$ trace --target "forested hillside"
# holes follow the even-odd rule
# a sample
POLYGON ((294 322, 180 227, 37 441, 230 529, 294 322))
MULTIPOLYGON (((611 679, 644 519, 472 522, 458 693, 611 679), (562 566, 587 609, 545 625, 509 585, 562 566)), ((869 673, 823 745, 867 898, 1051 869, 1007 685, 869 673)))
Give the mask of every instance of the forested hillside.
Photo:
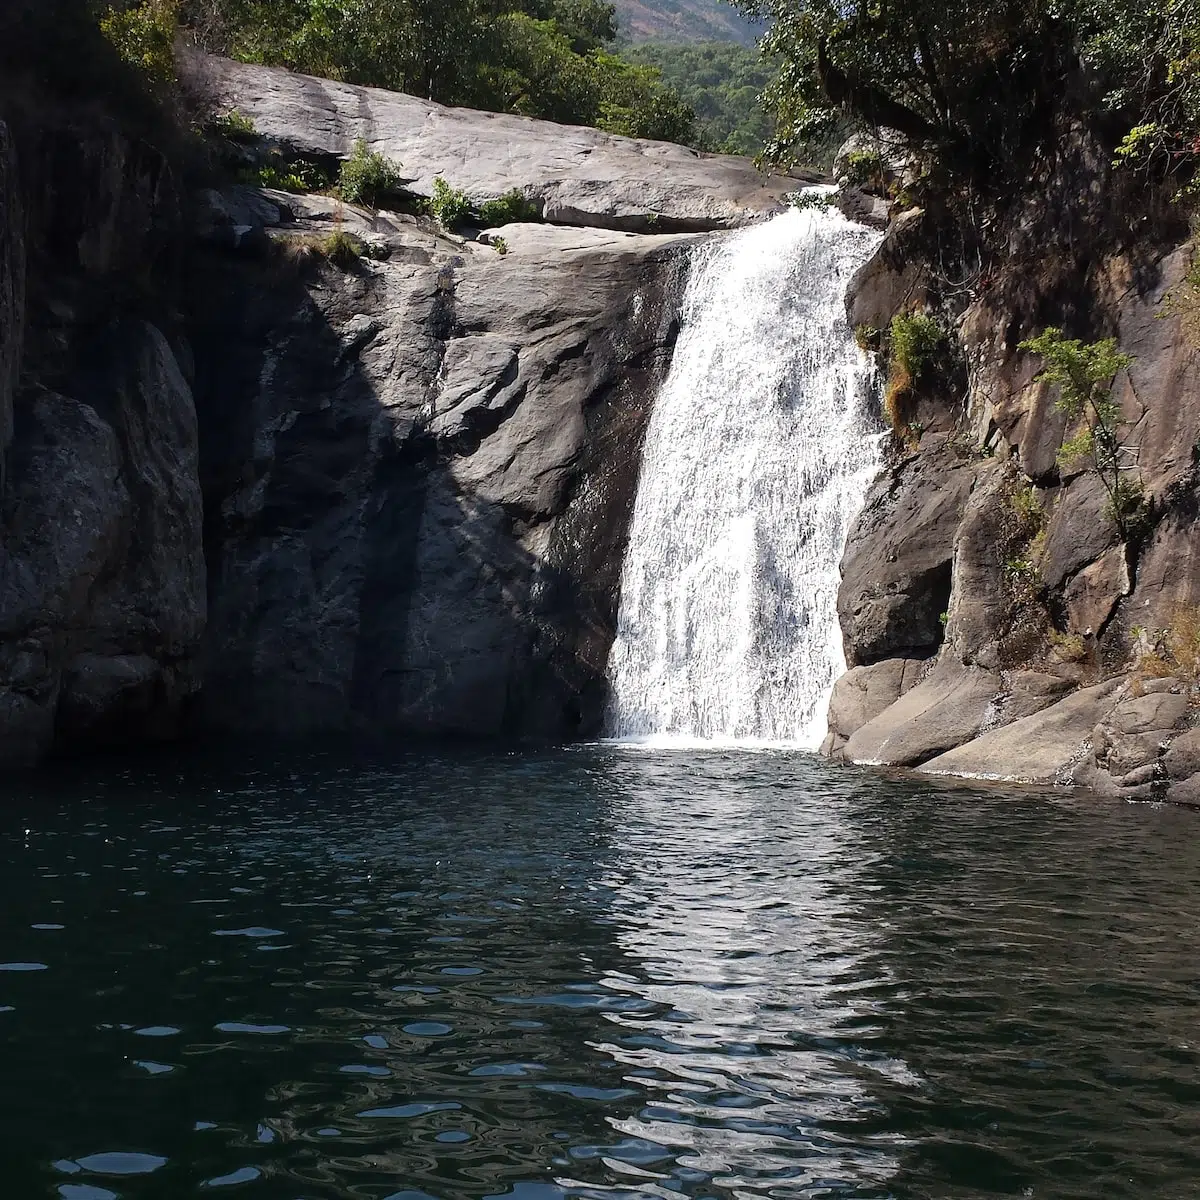
POLYGON ((752 45, 760 26, 749 21, 727 0, 615 0, 621 35, 635 42, 648 41, 690 42, 715 41, 732 41, 748 47, 752 45))
POLYGON ((752 156, 758 154, 771 138, 772 122, 761 104, 761 94, 773 78, 773 70, 755 49, 729 41, 682 43, 654 41, 631 46, 624 52, 629 61, 661 71, 663 81, 696 113, 697 140, 707 149, 752 156))

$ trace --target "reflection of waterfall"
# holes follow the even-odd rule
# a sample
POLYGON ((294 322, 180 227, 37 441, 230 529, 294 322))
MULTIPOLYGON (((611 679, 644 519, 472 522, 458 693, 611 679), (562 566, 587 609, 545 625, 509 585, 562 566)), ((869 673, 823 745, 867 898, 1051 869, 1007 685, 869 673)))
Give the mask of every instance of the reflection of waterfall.
POLYGON ((716 1179, 735 1196, 861 1194, 850 1187, 881 1186, 897 1169, 902 1136, 872 1137, 868 1128, 886 1094, 919 1081, 884 1042, 878 1026, 890 982, 880 971, 881 927, 860 920, 855 895, 872 856, 859 825, 848 815, 853 802, 835 790, 816 791, 805 760, 765 752, 751 760, 703 752, 685 765, 674 755, 623 754, 611 771, 625 794, 610 805, 611 870, 604 883, 626 965, 604 977, 606 987, 649 1004, 608 1015, 613 1034, 600 1045, 653 1099, 637 1114, 611 1122, 624 1137, 676 1150, 678 1163, 716 1179), (787 827, 779 825, 783 795, 790 800, 787 827))
POLYGON ((793 211, 699 249, 684 304, 684 326, 671 370, 651 416, 624 572, 618 634, 612 650, 610 732, 619 737, 732 738, 815 745, 823 735, 828 690, 844 666, 835 605, 839 563, 849 524, 878 465, 878 440, 867 426, 868 367, 846 325, 843 300, 848 280, 877 244, 878 235, 830 210, 793 211))

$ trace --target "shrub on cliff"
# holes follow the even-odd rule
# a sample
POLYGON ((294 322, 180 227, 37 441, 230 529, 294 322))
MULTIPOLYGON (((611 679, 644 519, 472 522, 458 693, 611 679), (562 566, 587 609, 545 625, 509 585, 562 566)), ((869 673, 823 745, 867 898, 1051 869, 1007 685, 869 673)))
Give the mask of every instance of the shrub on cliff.
POLYGON ((470 199, 465 192, 451 187, 443 177, 439 176, 434 179, 432 195, 428 205, 430 214, 448 231, 457 229, 471 218, 473 209, 470 199))
POLYGON ((341 165, 338 188, 341 198, 350 203, 361 204, 371 208, 378 207, 387 197, 397 195, 402 189, 402 182, 396 164, 380 153, 371 151, 364 139, 360 138, 354 142, 351 154, 341 165))
POLYGON ((894 431, 899 435, 907 434, 910 418, 908 403, 916 387, 927 372, 946 340, 944 330, 933 317, 923 313, 896 314, 888 330, 887 343, 888 374, 884 397, 884 410, 894 431))
POLYGON ((124 61, 137 68, 152 84, 163 85, 170 83, 175 76, 174 45, 177 27, 178 7, 177 0, 145 0, 129 7, 115 4, 108 7, 99 18, 100 29, 124 61))
POLYGON ((1146 504, 1136 463, 1136 451, 1123 439, 1130 426, 1112 392, 1115 375, 1131 366, 1133 356, 1120 352, 1115 338, 1089 343, 1065 338, 1061 330, 1049 327, 1039 336, 1021 343, 1019 349, 1040 355, 1044 363, 1038 377, 1059 390, 1056 406, 1074 425, 1074 433, 1064 441, 1057 455, 1060 466, 1090 468, 1098 477, 1108 496, 1108 513, 1124 540, 1135 540, 1142 531, 1146 515, 1146 504))

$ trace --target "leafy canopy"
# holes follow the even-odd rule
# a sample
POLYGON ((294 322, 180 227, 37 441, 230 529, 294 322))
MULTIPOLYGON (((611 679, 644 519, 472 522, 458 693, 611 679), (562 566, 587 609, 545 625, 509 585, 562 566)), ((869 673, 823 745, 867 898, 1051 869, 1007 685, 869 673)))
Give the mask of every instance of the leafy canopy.
POLYGON ((774 19, 763 48, 782 64, 766 95, 778 124, 770 155, 783 160, 848 117, 860 126, 895 129, 907 143, 960 170, 1012 166, 1042 137, 1077 65, 1082 63, 1091 89, 1131 132, 1118 157, 1124 161, 1190 169, 1200 150, 1200 4, 1195 0, 962 0, 954 4, 914 0, 735 0, 744 11, 774 19))
POLYGON ((652 67, 631 64, 608 50, 616 35, 615 8, 605 0, 180 0, 182 19, 203 47, 246 61, 277 65, 325 77, 408 92, 446 103, 588 125, 638 136, 690 141, 694 138, 694 115, 652 67))

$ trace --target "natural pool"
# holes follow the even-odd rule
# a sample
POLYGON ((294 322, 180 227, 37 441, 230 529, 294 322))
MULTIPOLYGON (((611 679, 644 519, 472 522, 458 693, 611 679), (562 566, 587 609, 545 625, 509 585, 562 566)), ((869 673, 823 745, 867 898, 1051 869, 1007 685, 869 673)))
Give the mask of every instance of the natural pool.
POLYGON ((584 748, 564 752, 419 754, 363 764, 333 755, 152 761, 126 770, 103 763, 6 783, 0 819, 0 1197, 81 1200, 222 1195, 266 1198, 652 1197, 1192 1197, 1200 1184, 1200 814, 1079 798, 948 787, 833 768, 802 754, 584 748))

